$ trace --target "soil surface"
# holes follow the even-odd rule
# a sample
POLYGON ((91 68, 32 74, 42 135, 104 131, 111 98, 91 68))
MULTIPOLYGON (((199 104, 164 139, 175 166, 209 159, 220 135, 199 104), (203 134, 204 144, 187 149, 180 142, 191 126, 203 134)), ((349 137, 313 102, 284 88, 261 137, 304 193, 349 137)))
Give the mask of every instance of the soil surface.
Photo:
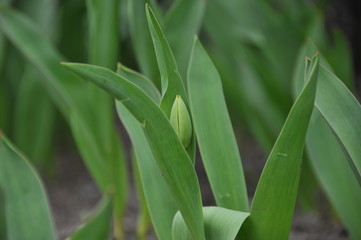
MULTIPOLYGON (((62 149, 57 158, 57 172, 54 178, 46 184, 57 232, 59 239, 65 239, 80 224, 82 219, 94 208, 100 199, 100 194, 95 184, 86 169, 79 156, 68 149, 62 149)), ((323 204, 320 211, 322 213, 314 212, 306 212, 297 207, 295 214, 290 239, 295 240, 343 240, 350 239, 342 225, 332 219, 329 208, 323 204)), ((240 150, 242 154, 242 159, 247 178, 247 182, 250 194, 252 196, 266 158, 259 147, 249 137, 239 137, 240 150)), ((137 199, 134 187, 132 178, 126 213, 124 220, 124 226, 127 240, 131 240, 135 239, 135 230, 137 214, 138 210, 137 205, 137 199)), ((198 159, 196 167, 201 187, 204 206, 214 205, 214 201, 204 169, 200 161, 198 159)), ((150 229, 149 240, 155 240, 156 238, 153 232, 150 229)), ((129 140, 125 139, 125 143, 129 146, 129 140)))

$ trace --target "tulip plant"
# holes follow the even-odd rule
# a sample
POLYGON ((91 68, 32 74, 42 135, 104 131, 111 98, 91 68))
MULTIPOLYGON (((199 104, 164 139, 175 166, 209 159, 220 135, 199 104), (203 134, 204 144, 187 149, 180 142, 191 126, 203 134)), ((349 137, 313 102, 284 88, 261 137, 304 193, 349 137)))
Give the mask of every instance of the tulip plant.
MULTIPOLYGON (((107 48, 96 43, 99 36, 93 34, 92 64, 64 62, 24 16, 9 8, 0 9, 0 26, 8 37, 50 80, 54 100, 70 125, 76 142, 89 169, 103 194, 103 199, 91 216, 68 237, 72 240, 92 239, 97 240, 110 239, 112 227, 116 239, 124 239, 122 224, 126 188, 125 171, 120 142, 109 123, 112 110, 108 101, 114 99, 117 113, 131 140, 134 151, 133 160, 144 217, 149 212, 150 221, 159 240, 232 240, 237 239, 260 240, 287 240, 289 237, 303 163, 304 146, 319 174, 321 182, 326 182, 325 186, 336 211, 353 239, 361 239, 361 161, 360 143, 361 139, 361 107, 357 100, 343 83, 333 74, 331 66, 312 42, 308 41, 301 50, 296 65, 293 81, 295 99, 264 167, 253 198, 249 200, 241 159, 224 96, 220 74, 198 37, 194 37, 197 27, 188 31, 183 37, 194 36, 193 46, 187 43, 177 45, 174 55, 169 42, 174 41, 174 34, 165 35, 162 27, 150 6, 145 5, 146 19, 153 44, 156 70, 151 67, 147 59, 141 58, 144 75, 119 64, 114 72, 110 63, 98 55, 107 48), (198 178, 194 166, 198 147, 217 206, 203 206, 198 178), (337 177, 324 167, 329 163, 342 172, 337 177), (188 59, 187 48, 191 48, 188 66, 178 59, 188 59), (330 185, 333 176, 341 185, 330 185), (32 47, 25 41, 25 37, 32 38, 32 47), (93 103, 99 100, 100 104, 94 110, 93 103), (326 151, 329 159, 323 158, 326 151)), ((0 139, 0 237, 7 240, 38 239, 51 240, 56 238, 45 191, 34 169, 27 159, 2 133, 0 139)), ((94 1, 89 1, 89 7, 94 10, 91 17, 95 23, 98 17, 94 1)), ((137 9, 139 1, 130 3, 130 10, 137 9)), ((94 31, 106 30, 94 23, 94 31)), ((141 224, 138 229, 147 228, 147 219, 141 224)), ((144 231, 140 231, 138 239, 146 239, 144 231)), ((204 1, 197 1, 199 9, 203 8, 204 1)), ((138 28, 134 27, 132 37, 136 37, 138 28)), ((175 20, 181 16, 173 12, 175 20)), ((136 49, 137 55, 141 54, 141 49, 136 49)), ((172 20, 168 20, 168 26, 172 26, 172 20)), ((135 38, 141 42, 145 39, 135 38)))

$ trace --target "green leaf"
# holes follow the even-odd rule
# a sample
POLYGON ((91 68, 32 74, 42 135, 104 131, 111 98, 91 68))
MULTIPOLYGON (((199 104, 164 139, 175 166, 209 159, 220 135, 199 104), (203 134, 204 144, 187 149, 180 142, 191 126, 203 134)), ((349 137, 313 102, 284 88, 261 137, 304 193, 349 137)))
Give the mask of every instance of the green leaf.
POLYGON ((0 12, 0 26, 2 31, 11 42, 28 58, 31 63, 35 65, 46 78, 48 80, 43 82, 49 92, 49 95, 64 115, 65 118, 68 118, 67 114, 74 105, 78 103, 81 107, 81 101, 75 101, 73 97, 76 96, 77 100, 84 98, 85 92, 77 90, 84 88, 84 83, 78 80, 79 78, 61 68, 58 63, 62 61, 63 59, 50 43, 42 35, 40 31, 32 21, 20 13, 8 7, 1 7, 0 12), (60 79, 62 81, 56 81, 60 79))
MULTIPOLYGON (((101 153, 92 161, 100 161, 105 156, 108 162, 105 166, 107 169, 102 173, 107 175, 102 177, 110 176, 109 184, 116 189, 115 199, 113 203, 115 204, 114 213, 114 227, 116 238, 121 238, 124 234, 122 231, 122 220, 126 199, 127 184, 126 175, 127 177, 125 162, 121 152, 117 151, 121 146, 120 141, 115 133, 114 122, 114 104, 111 97, 100 89, 93 85, 89 85, 87 90, 90 94, 90 99, 97 99, 91 102, 97 110, 93 117, 95 123, 92 127, 97 139, 96 144, 104 146, 101 153)), ((100 0, 87 0, 87 7, 89 22, 90 37, 89 56, 90 63, 106 67, 111 69, 115 69, 119 51, 119 8, 119 0, 104 1, 100 0)), ((78 141, 89 141, 85 136, 81 136, 82 139, 78 138, 78 141)), ((86 145, 83 147, 90 153, 90 145, 86 149, 86 145)), ((94 145, 95 149, 96 152, 98 146, 94 145)))
POLYGON ((110 235, 111 224, 112 214, 112 201, 106 196, 97 207, 84 221, 67 240, 92 240, 109 239, 110 235))
MULTIPOLYGON (((89 23, 89 33, 90 37, 89 48, 89 63, 106 67, 114 70, 116 68, 116 64, 118 57, 119 33, 118 29, 119 15, 119 1, 117 0, 106 1, 98 0, 87 0, 87 8, 89 23)), ((91 99, 96 99, 96 103, 97 109, 96 114, 93 115, 93 118, 96 123, 93 127, 95 127, 93 131, 97 131, 96 135, 100 138, 100 142, 104 143, 104 147, 111 145, 110 140, 111 140, 110 136, 114 130, 113 126, 114 108, 113 102, 110 96, 109 96, 93 85, 89 85, 87 90, 89 93, 91 99)))
POLYGON ((198 32, 201 26, 206 5, 206 0, 177 0, 172 6, 170 10, 167 13, 163 21, 164 31, 167 38, 172 48, 180 70, 181 75, 185 77, 187 68, 192 47, 193 39, 198 32))
MULTIPOLYGON (((169 118, 174 101, 177 95, 180 95, 186 106, 188 110, 189 107, 188 99, 184 85, 180 75, 178 69, 176 62, 170 47, 158 22, 154 14, 147 4, 146 10, 149 28, 153 41, 155 51, 161 76, 162 94, 162 100, 160 106, 164 113, 169 118)), ((191 140, 186 150, 194 163, 195 151, 195 138, 194 133, 191 140)))
POLYGON ((211 60, 202 46, 200 42, 196 38, 193 48, 188 71, 188 87, 192 115, 194 122, 194 126, 197 137, 200 150, 206 171, 218 206, 235 210, 248 211, 248 203, 247 190, 241 160, 238 149, 231 122, 228 113, 222 89, 221 80, 218 73, 211 60))
POLYGON ((173 218, 178 209, 173 197, 165 180, 161 175, 161 172, 154 157, 140 123, 138 122, 121 102, 117 101, 116 105, 117 107, 118 115, 126 129, 129 135, 135 150, 135 160, 140 176, 141 184, 143 187, 145 198, 149 211, 150 216, 156 233, 159 240, 166 240, 171 239, 171 227, 173 218))
POLYGON ((97 109, 103 107, 98 105, 98 98, 92 98, 86 83, 81 78, 61 67, 59 64, 63 59, 50 43, 43 37, 39 29, 27 18, 23 15, 10 8, 2 7, 0 10, 0 26, 6 35, 13 43, 44 76, 43 83, 47 90, 49 95, 60 110, 64 117, 70 124, 73 134, 86 165, 102 191, 107 192, 109 187, 115 190, 115 200, 116 204, 115 208, 116 221, 121 221, 120 217, 123 213, 124 203, 126 198, 127 174, 120 142, 114 126, 112 125, 112 131, 101 131, 103 127, 110 127, 106 124, 113 124, 101 119, 112 119, 111 115, 99 117, 97 109), (104 132, 109 132, 105 137, 104 132))
MULTIPOLYGON (((216 207, 204 207, 203 211, 205 227, 206 240, 234 240, 241 227, 243 223, 249 215, 249 213, 230 210, 224 208, 216 207)), ((173 235, 173 240, 192 240, 188 230, 180 213, 178 212, 174 218, 172 231, 173 235)))
POLYGON ((307 144, 306 146, 310 156, 311 163, 321 184, 331 203, 335 209, 341 220, 347 229, 352 239, 361 239, 361 230, 359 226, 361 225, 361 204, 361 189, 358 180, 347 162, 347 158, 342 148, 334 135, 332 130, 317 109, 313 113, 310 123, 307 139, 307 144))
POLYGON ((119 20, 119 1, 117 0, 106 1, 98 0, 87 0, 87 8, 89 21, 90 31, 90 45, 89 49, 90 53, 90 63, 106 67, 111 69, 115 69, 118 56, 118 46, 119 44, 118 40, 119 36, 118 24, 119 20))
POLYGON ((163 175, 176 201, 178 207, 184 218, 186 223, 190 230, 194 239, 204 239, 204 232, 202 218, 201 198, 198 180, 191 161, 189 157, 166 116, 158 106, 141 90, 127 80, 104 68, 85 64, 63 63, 67 68, 75 72, 84 78, 91 81, 97 85, 110 93, 126 107, 138 121, 142 126, 154 156, 163 175))
MULTIPOLYGON (((332 73, 332 69, 326 59, 321 54, 321 64, 324 65, 320 68, 319 81, 320 86, 317 91, 317 96, 315 102, 316 107, 333 130, 335 134, 344 147, 349 157, 351 167, 354 171, 356 176, 361 185, 361 151, 358 144, 361 140, 361 125, 356 123, 361 122, 361 109, 360 104, 357 100, 342 82, 332 73)), ((302 78, 300 75, 304 65, 300 61, 296 66, 294 77, 294 93, 298 92, 302 85, 302 78)), ((317 47, 310 41, 308 41, 300 52, 300 56, 308 55, 312 52, 318 51, 317 47)))
POLYGON ((359 124, 361 121, 361 106, 357 100, 342 82, 338 78, 325 68, 321 66, 319 74, 319 88, 317 92, 316 102, 315 105, 332 129, 341 142, 351 160, 350 163, 352 167, 356 169, 356 174, 361 186, 361 150, 360 146, 361 140, 361 125, 359 124))
POLYGON ((150 80, 145 76, 141 74, 134 71, 134 70, 130 69, 119 63, 117 69, 117 74, 133 83, 139 88, 143 90, 158 106, 160 104, 161 98, 160 94, 158 90, 151 80, 150 80))
MULTIPOLYGON (((359 202, 361 202, 361 196, 360 179, 355 168, 351 168, 352 164, 346 163, 350 160, 340 142, 332 129, 317 108, 317 102, 321 94, 325 94, 325 91, 330 91, 339 97, 341 93, 345 93, 342 98, 346 96, 350 97, 349 92, 345 90, 343 84, 325 69, 331 69, 325 58, 321 58, 321 66, 319 79, 319 83, 324 89, 317 88, 316 103, 316 108, 311 119, 308 133, 307 146, 312 166, 321 185, 340 218, 349 232, 353 239, 358 239, 361 235, 359 226, 361 221, 361 217, 359 213, 361 209, 359 202), (331 77, 330 79, 325 78, 325 74, 331 77), (329 88, 335 88, 330 90, 329 88)), ((304 62, 299 61, 296 67, 294 77, 294 92, 299 92, 303 82, 303 78, 301 73, 305 66, 304 62)), ((299 59, 318 50, 316 46, 309 40, 301 50, 299 55, 299 59)), ((336 99, 330 101, 337 105, 346 104, 336 99)), ((334 110, 340 110, 340 106, 336 106, 334 110)), ((341 119, 347 116, 340 116, 341 119)), ((326 92, 326 96, 331 96, 326 92)), ((354 116, 353 112, 350 116, 354 116)))
POLYGON ((53 104, 49 101, 49 97, 45 91, 39 79, 39 75, 33 67, 29 65, 27 65, 21 82, 17 97, 14 111, 13 130, 13 137, 16 144, 32 161, 36 167, 43 169, 51 166, 52 161, 51 161, 53 138, 55 123, 56 112, 53 104))
POLYGON ((316 89, 318 70, 318 56, 316 55, 312 60, 309 73, 306 78, 308 81, 292 107, 281 132, 269 156, 258 184, 252 204, 251 213, 248 227, 245 231, 247 239, 258 240, 270 239, 279 240, 288 239, 289 235, 296 198, 301 169, 303 148, 309 121, 313 109, 316 89))
MULTIPOLYGON (((139 176, 137 185, 143 189, 144 199, 146 206, 141 206, 147 207, 156 233, 159 240, 166 240, 171 239, 171 229, 173 217, 178 209, 171 193, 160 171, 146 138, 140 123, 138 122, 121 102, 117 101, 116 103, 118 115, 127 131, 134 147, 135 155, 133 161, 135 170, 139 176)), ((160 94, 153 84, 145 77, 127 68, 122 65, 118 65, 117 74, 135 84, 146 93, 159 105, 160 100, 160 94)))
POLYGON ((7 240, 28 239, 50 240, 55 238, 54 228, 45 191, 42 183, 32 166, 29 163, 15 148, 5 137, 1 135, 0 144, 0 189, 4 197, 7 240))

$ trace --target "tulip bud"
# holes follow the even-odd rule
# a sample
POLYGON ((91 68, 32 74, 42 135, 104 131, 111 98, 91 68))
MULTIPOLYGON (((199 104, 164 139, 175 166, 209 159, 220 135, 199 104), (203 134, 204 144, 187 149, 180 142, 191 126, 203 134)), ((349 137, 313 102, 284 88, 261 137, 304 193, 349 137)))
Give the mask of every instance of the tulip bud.
POLYGON ((192 135, 192 126, 189 114, 187 108, 180 95, 177 95, 173 104, 171 111, 170 118, 170 122, 178 136, 180 140, 185 148, 189 145, 192 135))

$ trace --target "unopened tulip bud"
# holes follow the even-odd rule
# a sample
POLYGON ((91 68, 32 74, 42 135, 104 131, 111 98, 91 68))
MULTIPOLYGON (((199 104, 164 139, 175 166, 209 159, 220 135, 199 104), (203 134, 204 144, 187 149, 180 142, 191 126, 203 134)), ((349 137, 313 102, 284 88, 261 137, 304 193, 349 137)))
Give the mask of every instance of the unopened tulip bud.
POLYGON ((189 145, 192 135, 192 126, 189 114, 187 108, 180 95, 177 95, 171 110, 170 121, 171 124, 175 130, 180 140, 185 148, 189 145))

